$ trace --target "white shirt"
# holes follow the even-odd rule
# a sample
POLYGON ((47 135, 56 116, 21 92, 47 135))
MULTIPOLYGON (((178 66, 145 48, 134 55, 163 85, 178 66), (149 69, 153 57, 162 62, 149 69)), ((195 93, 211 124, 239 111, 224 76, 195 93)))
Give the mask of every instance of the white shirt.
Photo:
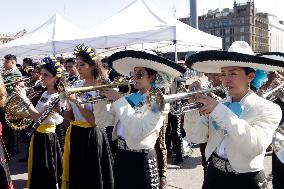
POLYGON ((211 113, 210 115, 218 125, 221 128, 217 130, 213 128, 208 120, 205 116, 199 116, 199 112, 196 117, 190 116, 191 120, 186 120, 185 118, 185 125, 187 121, 189 122, 188 130, 188 134, 192 142, 199 143, 207 142, 205 153, 206 158, 209 159, 212 153, 217 149, 223 148, 221 145, 223 140, 225 143, 225 151, 228 159, 233 169, 240 173, 255 172, 263 169, 263 163, 266 149, 272 141, 272 137, 274 132, 278 126, 281 119, 282 113, 280 107, 272 102, 262 98, 251 91, 239 102, 245 107, 240 117, 236 116, 227 106, 220 102, 211 113), (224 134, 224 129, 227 129, 227 135, 224 134))
MULTIPOLYGON (((83 102, 87 100, 89 98, 95 97, 99 94, 94 91, 89 91, 91 92, 81 93, 83 94, 78 94, 77 97, 78 102, 83 102)), ((78 108, 76 104, 72 102, 70 102, 71 106, 73 110, 74 117, 76 121, 80 120, 81 121, 87 121, 83 115, 81 113, 78 108)), ((89 112, 93 112, 93 104, 91 103, 84 103, 84 107, 85 109, 91 111, 89 112)), ((73 87, 76 88, 83 87, 84 83, 84 81, 79 83, 78 83, 73 87)))
MULTIPOLYGON (((49 95, 47 91, 45 91, 42 95, 35 108, 38 112, 42 114, 47 107, 49 107, 49 104, 53 101, 58 97, 58 93, 54 93, 50 95, 49 95)), ((52 124, 57 125, 63 122, 63 117, 59 114, 55 112, 53 112, 41 123, 46 124, 52 124)))

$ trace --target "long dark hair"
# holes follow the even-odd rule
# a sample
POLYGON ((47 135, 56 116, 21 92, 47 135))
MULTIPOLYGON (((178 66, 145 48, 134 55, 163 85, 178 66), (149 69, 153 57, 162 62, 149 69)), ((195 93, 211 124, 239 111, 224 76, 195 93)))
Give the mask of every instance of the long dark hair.
POLYGON ((98 56, 97 55, 97 59, 96 60, 92 60, 90 56, 87 52, 82 50, 81 52, 80 50, 80 52, 76 54, 76 58, 79 57, 86 63, 91 66, 94 66, 93 75, 95 79, 98 79, 100 75, 100 74, 99 70, 98 65, 100 62, 100 60, 98 56))
POLYGON ((146 71, 149 76, 149 77, 153 75, 156 75, 157 73, 158 72, 154 70, 149 68, 144 67, 146 71))
MULTIPOLYGON (((44 64, 39 68, 47 70, 49 72, 55 77, 56 77, 57 71, 54 65, 50 64, 51 63, 48 63, 44 64)), ((55 89, 58 90, 58 85, 61 84, 65 84, 65 80, 63 76, 59 78, 58 78, 54 86, 55 89)))
MULTIPOLYGON (((255 69, 248 67, 242 67, 243 70, 244 68, 245 73, 247 76, 251 73, 255 73, 255 69)), ((250 89, 254 91, 257 91, 257 87, 256 89, 250 82, 250 89)))

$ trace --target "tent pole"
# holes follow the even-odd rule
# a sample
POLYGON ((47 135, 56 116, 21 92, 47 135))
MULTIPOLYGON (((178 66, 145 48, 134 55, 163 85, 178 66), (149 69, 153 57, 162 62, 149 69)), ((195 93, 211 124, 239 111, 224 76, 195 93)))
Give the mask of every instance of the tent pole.
POLYGON ((177 40, 173 40, 173 42, 175 46, 175 63, 179 62, 178 61, 177 47, 177 40))

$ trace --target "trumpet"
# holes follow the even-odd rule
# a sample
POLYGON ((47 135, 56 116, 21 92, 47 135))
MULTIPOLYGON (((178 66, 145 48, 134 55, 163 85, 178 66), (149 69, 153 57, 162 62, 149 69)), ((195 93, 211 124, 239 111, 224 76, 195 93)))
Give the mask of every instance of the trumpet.
POLYGON ((283 89, 284 85, 284 82, 282 82, 282 83, 277 86, 278 87, 272 88, 271 88, 265 91, 261 96, 262 97, 269 100, 273 102, 278 98, 280 97, 280 98, 284 97, 284 93, 283 89))
POLYGON ((151 92, 148 98, 148 103, 150 103, 150 106, 154 107, 158 107, 160 111, 164 110, 164 107, 166 103, 168 103, 177 102, 178 106, 177 110, 175 110, 171 109, 171 112, 175 113, 173 114, 178 114, 190 111, 192 111, 201 107, 203 105, 200 103, 191 103, 186 106, 181 103, 181 100, 188 98, 197 94, 207 94, 211 93, 215 91, 225 91, 226 89, 225 87, 221 86, 216 86, 218 87, 214 87, 206 89, 194 90, 196 91, 178 93, 176 94, 164 95, 160 92, 156 90, 151 92))
MULTIPOLYGON (((118 83, 107 84, 101 85, 93 86, 74 88, 67 87, 63 85, 60 85, 59 88, 59 96, 52 101, 50 105, 45 112, 43 112, 37 121, 32 125, 30 129, 27 133, 28 136, 32 135, 33 133, 48 116, 52 111, 55 106, 61 101, 63 101, 65 100, 67 96, 71 95, 71 94, 88 92, 93 91, 101 90, 107 88, 115 88, 121 86, 128 86, 129 91, 127 92, 129 93, 131 88, 129 83, 124 82, 120 82, 118 83)), ((89 103, 96 102, 100 100, 104 100, 106 98, 100 97, 100 99, 92 98, 91 101, 87 102, 83 102, 85 103, 89 103)))
MULTIPOLYGON (((59 92, 59 97, 60 95, 61 99, 64 99, 65 97, 75 93, 83 93, 93 91, 97 91, 108 88, 115 88, 123 86, 128 86, 128 92, 125 94, 128 94, 131 90, 131 88, 130 83, 123 82, 120 82, 116 83, 106 84, 94 86, 83 87, 75 88, 62 88, 60 94, 59 92)), ((101 100, 105 100, 105 97, 99 95, 99 96, 91 98, 90 98, 86 101, 80 103, 93 103, 97 102, 101 100)))
POLYGON ((9 87, 14 85, 20 82, 25 82, 26 83, 31 81, 31 77, 25 77, 27 78, 23 78, 15 80, 15 81, 4 84, 6 86, 4 87, 9 87))

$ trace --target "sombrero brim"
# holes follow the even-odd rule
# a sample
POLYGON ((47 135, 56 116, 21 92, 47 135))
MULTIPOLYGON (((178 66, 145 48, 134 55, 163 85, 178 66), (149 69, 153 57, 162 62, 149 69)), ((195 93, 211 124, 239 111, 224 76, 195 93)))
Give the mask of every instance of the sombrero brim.
POLYGON ((141 51, 125 50, 127 51, 122 51, 115 53, 109 57, 108 62, 111 68, 112 68, 119 73, 125 76, 130 76, 130 72, 133 71, 135 67, 144 67, 152 69, 156 71, 160 71, 165 73, 172 77, 176 77, 181 76, 185 71, 186 73, 186 69, 172 61, 169 60, 158 56, 153 54, 148 53, 141 51))
POLYGON ((275 60, 282 61, 284 62, 284 53, 278 52, 268 52, 264 53, 257 54, 257 56, 258 56, 266 58, 275 60))
POLYGON ((240 53, 223 51, 203 51, 190 56, 186 61, 186 65, 191 69, 206 73, 221 73, 221 68, 224 67, 236 66, 241 67, 248 67, 256 69, 260 69, 266 71, 271 71, 284 70, 284 62, 278 60, 274 60, 258 56, 244 54, 240 53))

